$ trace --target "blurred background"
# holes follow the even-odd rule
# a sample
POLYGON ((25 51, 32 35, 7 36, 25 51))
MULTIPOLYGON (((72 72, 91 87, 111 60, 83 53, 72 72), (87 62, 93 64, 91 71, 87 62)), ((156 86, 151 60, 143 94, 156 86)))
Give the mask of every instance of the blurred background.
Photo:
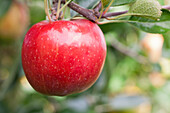
MULTIPOLYGON (((104 33, 107 45, 107 56, 104 68, 98 80, 91 88, 86 91, 81 93, 63 97, 53 96, 46 96, 36 92, 29 84, 25 77, 21 63, 21 48, 25 33, 32 25, 45 19, 46 17, 44 10, 44 5, 43 0, 1 0, 0 3, 0 113, 170 113, 170 36, 170 31, 162 35, 158 34, 149 34, 138 29, 126 23, 118 23, 102 25, 100 27, 104 33)), ((128 6, 122 6, 114 8, 110 10, 117 11, 128 9, 128 6)), ((170 0, 158 0, 163 5, 170 4, 170 0)))

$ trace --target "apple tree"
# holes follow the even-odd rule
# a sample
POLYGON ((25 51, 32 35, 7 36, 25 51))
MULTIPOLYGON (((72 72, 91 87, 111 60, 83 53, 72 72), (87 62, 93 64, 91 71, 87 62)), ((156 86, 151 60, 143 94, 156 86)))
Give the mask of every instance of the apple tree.
POLYGON ((46 113, 71 113, 96 113, 100 112, 115 113, 165 113, 170 112, 169 108, 170 82, 170 56, 169 52, 170 44, 170 4, 169 0, 43 0, 0 0, 0 65, 0 112, 11 113, 11 112, 24 113, 41 112, 46 113))

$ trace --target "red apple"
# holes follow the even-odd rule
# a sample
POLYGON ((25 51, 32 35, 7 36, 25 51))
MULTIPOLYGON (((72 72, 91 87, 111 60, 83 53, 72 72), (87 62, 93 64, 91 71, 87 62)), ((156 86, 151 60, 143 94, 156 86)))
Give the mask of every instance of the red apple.
POLYGON ((99 76, 102 70, 104 63, 106 55, 106 45, 103 33, 102 32, 98 25, 88 20, 82 19, 77 20, 66 21, 62 20, 53 22, 43 21, 36 24, 28 31, 25 37, 22 48, 22 63, 24 71, 29 82, 35 90, 43 94, 61 96, 82 92, 92 86, 99 76))

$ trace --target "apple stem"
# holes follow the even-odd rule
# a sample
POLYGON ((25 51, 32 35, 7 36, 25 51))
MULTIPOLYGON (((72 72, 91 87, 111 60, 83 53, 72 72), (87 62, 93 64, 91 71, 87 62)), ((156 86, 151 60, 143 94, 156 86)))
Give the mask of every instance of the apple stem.
POLYGON ((74 0, 70 0, 64 4, 62 8, 61 7, 59 11, 62 11, 67 5, 73 1, 74 0))
POLYGON ((102 5, 100 14, 98 20, 100 20, 103 14, 104 9, 103 5, 102 5))
POLYGON ((67 3, 67 0, 66 1, 66 2, 59 10, 60 13, 63 9, 64 10, 63 13, 60 18, 63 18, 65 14, 66 8, 66 7, 69 3, 73 1, 74 0, 69 0, 67 3))
POLYGON ((49 8, 51 11, 52 9, 51 5, 50 0, 48 0, 49 8))
POLYGON ((108 6, 104 12, 104 14, 108 11, 114 1, 115 0, 111 0, 110 4, 108 6))
MULTIPOLYGON (((63 14, 61 15, 61 19, 63 19, 64 18, 67 7, 63 7, 65 6, 61 7, 63 8, 63 14)), ((67 0, 66 1, 67 3, 67 0)), ((61 9, 60 8, 60 10, 61 10, 61 9)))
POLYGON ((60 11, 61 4, 61 0, 59 0, 58 3, 57 11, 56 16, 56 20, 58 20, 60 11))
POLYGON ((51 18, 49 14, 48 3, 48 1, 46 0, 44 0, 45 12, 48 17, 48 18, 51 23, 51 18))
POLYGON ((98 20, 100 20, 103 15, 104 14, 108 11, 114 0, 111 0, 110 4, 108 6, 104 12, 104 6, 102 4, 102 9, 99 17, 98 20))

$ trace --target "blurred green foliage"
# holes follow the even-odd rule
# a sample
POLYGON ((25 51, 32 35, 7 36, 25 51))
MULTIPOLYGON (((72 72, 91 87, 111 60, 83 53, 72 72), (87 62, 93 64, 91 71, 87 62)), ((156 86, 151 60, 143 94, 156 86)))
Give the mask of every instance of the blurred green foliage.
MULTIPOLYGON (((161 59, 155 63, 150 62, 146 52, 142 49, 141 42, 147 33, 140 30, 128 24, 124 23, 114 23, 110 24, 100 25, 100 27, 104 33, 107 45, 107 56, 104 68, 102 73, 97 81, 91 88, 86 91, 81 93, 63 97, 51 96, 47 96, 37 93, 29 84, 24 75, 21 64, 21 58, 20 54, 22 42, 24 34, 21 39, 18 39, 12 43, 7 45, 0 45, 0 113, 170 113, 170 108, 169 110, 170 102, 170 70, 169 72, 170 64, 170 31, 163 34, 164 38, 164 46, 163 46, 161 59), (139 58, 140 56, 149 62, 141 62, 139 58), (118 48, 114 48, 116 44, 118 48), (139 56, 134 56, 137 54, 139 56)), ((34 24, 45 19, 45 16, 43 2, 42 0, 27 0, 28 4, 30 19, 30 27, 34 24)), ((82 0, 78 2, 82 5, 86 3, 82 0)), ((163 6, 164 4, 164 0, 158 0, 163 6)), ((121 11, 122 8, 126 9, 128 6, 122 6, 121 11)), ((0 5, 1 8, 7 6, 1 6, 1 0, 0 5)), ((2 13, 0 9, 0 16, 2 13)), ((120 11, 117 8, 116 11, 120 11)))

